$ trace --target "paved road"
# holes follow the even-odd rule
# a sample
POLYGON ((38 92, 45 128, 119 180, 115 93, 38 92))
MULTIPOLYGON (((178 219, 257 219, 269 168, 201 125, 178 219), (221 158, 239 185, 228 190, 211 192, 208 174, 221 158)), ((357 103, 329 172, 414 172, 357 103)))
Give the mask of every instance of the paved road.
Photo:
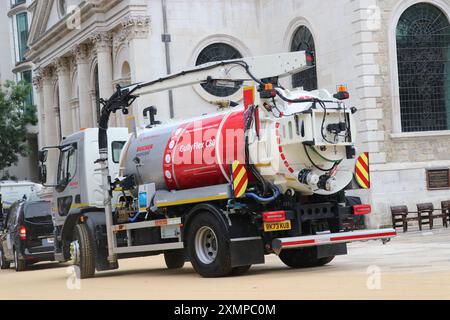
POLYGON ((386 246, 379 242, 359 243, 350 245, 348 256, 338 257, 331 265, 316 269, 292 270, 285 267, 276 256, 268 256, 266 265, 254 267, 247 275, 238 278, 204 279, 195 274, 190 264, 180 271, 166 271, 162 257, 144 258, 121 261, 121 270, 99 274, 96 278, 75 283, 71 280, 70 269, 67 265, 49 264, 35 265, 31 271, 20 273, 10 270, 0 272, 0 299, 177 299, 313 299, 450 299, 450 229, 441 229, 432 232, 412 232, 398 237, 386 246))

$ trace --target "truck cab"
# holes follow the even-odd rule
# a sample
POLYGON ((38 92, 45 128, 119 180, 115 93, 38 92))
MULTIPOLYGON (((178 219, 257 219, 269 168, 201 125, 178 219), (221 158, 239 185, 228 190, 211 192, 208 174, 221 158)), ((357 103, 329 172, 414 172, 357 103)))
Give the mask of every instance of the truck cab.
MULTIPOLYGON (((58 148, 59 156, 56 178, 56 182, 53 186, 52 210, 55 228, 55 256, 58 261, 63 262, 70 259, 70 246, 72 242, 75 226, 82 215, 91 220, 89 224, 94 228, 100 224, 104 224, 104 207, 103 192, 101 188, 101 175, 99 171, 99 165, 95 162, 99 159, 98 144, 98 129, 91 128, 80 131, 64 139, 58 148)), ((110 138, 108 151, 109 155, 108 165, 112 176, 117 176, 119 169, 119 163, 121 152, 129 136, 128 128, 112 128, 107 131, 110 138)))

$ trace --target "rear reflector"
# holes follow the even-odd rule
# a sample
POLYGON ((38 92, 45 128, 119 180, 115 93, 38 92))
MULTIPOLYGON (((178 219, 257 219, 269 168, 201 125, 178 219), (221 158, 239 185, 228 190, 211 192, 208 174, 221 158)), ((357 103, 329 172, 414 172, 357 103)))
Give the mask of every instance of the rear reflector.
POLYGON ((25 226, 21 226, 19 230, 19 234, 20 240, 26 240, 27 236, 27 231, 25 226))
POLYGON ((267 212, 263 213, 263 221, 266 222, 281 222, 286 220, 286 212, 284 211, 276 211, 274 212, 267 212))
POLYGON ((354 206, 353 207, 353 211, 354 215, 366 215, 371 214, 372 208, 371 210, 371 205, 356 205, 354 206))

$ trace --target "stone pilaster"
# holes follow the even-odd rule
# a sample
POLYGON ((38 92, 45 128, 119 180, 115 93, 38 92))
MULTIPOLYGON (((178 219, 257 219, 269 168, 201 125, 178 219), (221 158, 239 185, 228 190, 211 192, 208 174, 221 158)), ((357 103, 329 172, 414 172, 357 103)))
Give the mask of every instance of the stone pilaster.
POLYGON ((38 131, 39 129, 38 138, 38 144, 41 149, 45 144, 45 117, 43 87, 43 82, 42 75, 40 70, 34 72, 33 81, 33 86, 35 87, 36 101, 38 117, 38 131))
MULTIPOLYGON (((114 93, 113 84, 113 69, 112 52, 112 48, 113 42, 111 33, 105 32, 98 32, 91 37, 92 42, 97 56, 98 67, 99 93, 100 98, 107 99, 114 93)), ((115 120, 112 116, 110 126, 112 127, 116 125, 115 120)))
MULTIPOLYGON (((45 68, 42 70, 43 88, 43 101, 45 116, 45 134, 44 136, 45 146, 55 146, 59 144, 58 138, 58 129, 57 116, 54 109, 55 104, 54 99, 54 88, 55 72, 54 67, 50 66, 45 68)), ((48 167, 48 183, 54 183, 56 180, 56 173, 57 169, 58 157, 57 153, 52 150, 49 153, 47 165, 48 167)))
POLYGON ((61 133, 63 137, 67 137, 69 135, 73 132, 71 117, 71 113, 69 105, 70 97, 70 70, 69 59, 63 57, 58 59, 55 64, 56 64, 56 69, 58 80, 59 89, 60 109, 61 133))
POLYGON ((94 120, 91 103, 90 92, 90 73, 88 57, 89 52, 87 44, 81 44, 73 50, 77 67, 77 71, 79 92, 79 104, 80 124, 81 128, 90 128, 94 127, 94 120))

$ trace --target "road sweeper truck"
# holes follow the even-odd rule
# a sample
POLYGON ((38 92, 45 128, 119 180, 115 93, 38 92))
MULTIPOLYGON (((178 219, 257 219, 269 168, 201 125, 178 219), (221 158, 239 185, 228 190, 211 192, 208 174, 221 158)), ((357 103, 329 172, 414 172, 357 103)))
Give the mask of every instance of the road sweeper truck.
MULTIPOLYGON (((358 109, 347 107, 344 101, 350 96, 345 87, 340 87, 334 95, 325 90, 307 92, 300 89, 288 90, 280 85, 280 80, 312 67, 315 59, 312 52, 296 52, 211 63, 149 82, 119 88, 108 100, 101 100, 102 108, 98 129, 87 129, 68 137, 56 148, 60 154, 53 203, 55 219, 56 258, 61 261, 72 260, 79 268, 81 278, 90 278, 98 271, 117 269, 119 259, 163 254, 168 268, 182 268, 187 260, 202 277, 216 277, 243 274, 253 265, 265 263, 265 255, 276 254, 288 266, 294 268, 322 266, 331 262, 335 256, 346 254, 348 242, 375 240, 387 241, 396 235, 393 229, 355 230, 350 222, 357 216, 370 214, 371 206, 358 203, 350 204, 344 193, 354 179, 357 154, 355 147, 356 130, 354 115, 358 109), (108 128, 110 114, 118 112, 128 114, 131 106, 140 96, 205 83, 235 87, 244 85, 242 104, 215 113, 191 119, 163 124, 156 120, 156 107, 147 108, 149 123, 145 129, 108 128)), ((47 150, 40 153, 44 181, 47 150)))

